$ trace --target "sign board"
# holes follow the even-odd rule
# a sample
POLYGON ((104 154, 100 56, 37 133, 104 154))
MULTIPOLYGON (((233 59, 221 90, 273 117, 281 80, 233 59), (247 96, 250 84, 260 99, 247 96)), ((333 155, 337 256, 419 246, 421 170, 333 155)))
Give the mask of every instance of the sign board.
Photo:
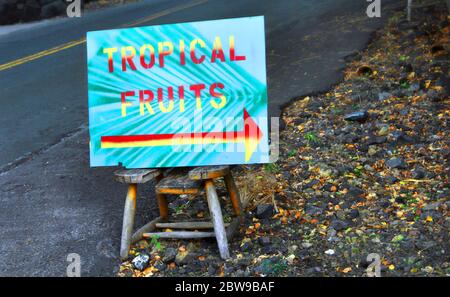
POLYGON ((264 21, 263 16, 153 26, 87 32, 87 50, 90 150, 90 166, 115 166, 120 163, 127 168, 144 168, 254 163, 265 163, 269 162, 264 21))

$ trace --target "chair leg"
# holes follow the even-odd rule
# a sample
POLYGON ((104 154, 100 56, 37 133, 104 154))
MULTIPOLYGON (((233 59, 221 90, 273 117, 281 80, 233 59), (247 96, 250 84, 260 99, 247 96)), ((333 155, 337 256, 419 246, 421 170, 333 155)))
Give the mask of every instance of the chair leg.
POLYGON ((156 194, 156 196, 159 208, 160 216, 164 222, 168 220, 168 205, 166 196, 163 194, 156 194))
POLYGON ((237 188, 233 178, 231 174, 231 172, 228 173, 228 174, 224 176, 225 183, 230 196, 230 197, 234 211, 237 216, 240 216, 242 213, 242 204, 240 198, 239 192, 237 188))
POLYGON ((129 249, 130 247, 133 229, 135 216, 136 206, 136 200, 137 184, 129 184, 128 191, 125 203, 123 219, 123 223, 121 243, 120 254, 121 259, 125 259, 128 258, 129 249))
MULTIPOLYGON (((168 220, 168 204, 167 200, 166 195, 158 193, 157 192, 156 196, 160 214, 160 216, 164 222, 168 220)), ((158 182, 164 177, 161 175, 155 179, 158 182)))
POLYGON ((208 204, 212 221, 214 226, 214 230, 216 237, 220 253, 222 259, 226 259, 230 257, 226 232, 223 220, 220 203, 219 204, 218 196, 213 183, 212 180, 206 180, 205 185, 207 197, 208 204))

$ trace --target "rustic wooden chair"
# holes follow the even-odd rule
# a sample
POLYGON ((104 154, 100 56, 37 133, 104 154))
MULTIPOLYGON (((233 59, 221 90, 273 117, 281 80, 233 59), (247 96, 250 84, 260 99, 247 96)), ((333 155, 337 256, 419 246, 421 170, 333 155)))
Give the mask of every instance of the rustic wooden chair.
POLYGON ((128 184, 128 190, 125 203, 123 218, 123 224, 121 241, 120 254, 121 259, 126 259, 128 256, 130 245, 135 242, 139 241, 144 233, 153 230, 156 223, 162 221, 167 213, 167 206, 166 196, 158 194, 156 196, 159 206, 161 216, 143 226, 133 233, 136 208, 136 203, 137 185, 145 183, 154 180, 158 181, 163 178, 162 171, 157 169, 121 169, 114 173, 116 181, 123 183, 128 184))
POLYGON ((166 198, 158 198, 161 216, 165 222, 158 221, 146 230, 159 228, 184 229, 185 231, 159 232, 153 232, 149 231, 142 234, 143 238, 149 238, 156 236, 159 238, 196 238, 215 237, 217 241, 221 258, 226 259, 230 257, 228 246, 228 241, 233 235, 237 229, 242 218, 242 209, 241 202, 238 191, 231 173, 229 166, 210 166, 206 167, 198 167, 191 170, 188 175, 170 175, 160 180, 156 187, 157 197, 162 197, 167 194, 179 195, 186 194, 198 194, 203 186, 204 187, 211 218, 211 222, 167 222, 168 216, 168 207, 166 198), (236 217, 228 224, 224 224, 220 204, 214 184, 214 180, 223 177, 231 200, 236 217), (214 232, 200 231, 197 230, 214 229, 214 232), (187 231, 185 230, 196 230, 198 231, 187 231))

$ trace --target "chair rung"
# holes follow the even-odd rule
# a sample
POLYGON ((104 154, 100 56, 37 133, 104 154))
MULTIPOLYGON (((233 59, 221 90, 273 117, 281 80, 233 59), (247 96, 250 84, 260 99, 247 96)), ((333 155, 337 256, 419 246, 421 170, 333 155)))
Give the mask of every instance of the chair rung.
POLYGON ((158 237, 159 238, 164 238, 183 239, 200 238, 215 237, 215 233, 214 232, 210 232, 182 231, 175 231, 173 232, 164 232, 144 233, 143 236, 145 238, 150 238, 154 236, 158 237))
MULTIPOLYGON (((205 229, 213 229, 214 227, 212 223, 213 222, 202 222, 198 221, 200 222, 178 222, 162 223, 158 223, 156 224, 156 228, 160 228, 179 229, 186 229, 190 230, 205 229)), ((224 223, 225 227, 229 226, 229 223, 224 223)))

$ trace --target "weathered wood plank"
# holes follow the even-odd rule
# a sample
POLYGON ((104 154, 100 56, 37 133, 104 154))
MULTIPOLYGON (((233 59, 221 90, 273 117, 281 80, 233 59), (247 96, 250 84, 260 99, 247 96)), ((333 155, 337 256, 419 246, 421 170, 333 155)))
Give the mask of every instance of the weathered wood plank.
POLYGON ((143 238, 143 234, 146 233, 154 231, 156 228, 156 224, 164 220, 163 219, 162 217, 157 217, 157 218, 149 222, 143 226, 141 227, 136 231, 135 232, 132 237, 131 242, 134 243, 142 239, 143 238))
POLYGON ((202 180, 213 179, 217 178, 222 177, 229 173, 229 166, 223 165, 219 166, 211 166, 197 167, 189 171, 189 178, 195 180, 202 180))
POLYGON ((185 189, 167 188, 160 188, 156 190, 158 194, 170 194, 175 195, 192 194, 198 194, 200 191, 200 189, 185 189))
POLYGON ((224 178, 225 182, 232 204, 234 211, 237 216, 240 216, 242 213, 242 205, 239 192, 237 188, 233 178, 231 174, 231 172, 229 172, 224 178))
POLYGON ((201 185, 201 181, 192 180, 185 176, 171 175, 164 178, 156 185, 156 192, 162 194, 196 194, 199 192, 201 185))
MULTIPOLYGON (((193 221, 191 222, 178 222, 162 223, 158 223, 156 224, 156 228, 160 228, 179 229, 195 230, 206 229, 213 229, 214 227, 213 223, 211 222, 197 222, 193 221)), ((223 225, 227 226, 230 225, 226 223, 223 225)))
POLYGON ((121 169, 114 172, 114 177, 116 181, 129 184, 132 183, 145 183, 153 179, 162 174, 162 171, 158 169, 121 169))
POLYGON ((215 237, 215 233, 213 232, 205 232, 197 231, 199 232, 191 231, 176 231, 172 232, 160 232, 144 233, 143 236, 145 238, 150 238, 154 236, 161 238, 183 239, 191 239, 200 238, 215 237))
POLYGON ((126 259, 128 256, 131 240, 134 223, 136 207, 136 200, 137 184, 130 184, 128 188, 128 192, 126 197, 123 218, 122 234, 121 239, 120 255, 121 259, 126 259))
MULTIPOLYGON (((158 193, 156 193, 156 196, 160 215, 164 221, 168 221, 169 211, 167 198, 164 194, 158 193)), ((163 176, 161 174, 160 176, 156 177, 156 181, 159 182, 162 180, 163 176)))
POLYGON ((221 208, 219 201, 218 196, 213 183, 212 180, 206 180, 205 185, 207 197, 208 204, 212 221, 214 226, 214 231, 218 245, 220 254, 222 259, 226 259, 230 257, 226 232, 223 220, 221 208))

